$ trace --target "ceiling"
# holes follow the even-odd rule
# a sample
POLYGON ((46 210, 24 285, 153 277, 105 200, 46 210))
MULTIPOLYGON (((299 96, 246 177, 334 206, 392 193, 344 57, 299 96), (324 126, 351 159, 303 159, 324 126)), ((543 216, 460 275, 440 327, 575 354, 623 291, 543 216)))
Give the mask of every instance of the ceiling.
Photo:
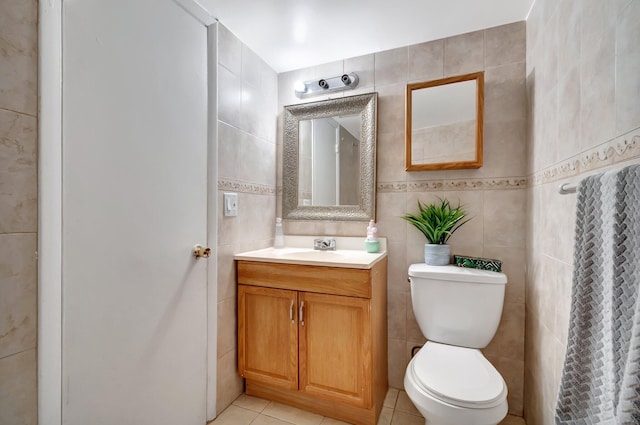
POLYGON ((207 10, 274 69, 278 73, 450 36, 518 21, 525 20, 534 0, 368 0, 364 1, 312 0, 199 0, 207 10))

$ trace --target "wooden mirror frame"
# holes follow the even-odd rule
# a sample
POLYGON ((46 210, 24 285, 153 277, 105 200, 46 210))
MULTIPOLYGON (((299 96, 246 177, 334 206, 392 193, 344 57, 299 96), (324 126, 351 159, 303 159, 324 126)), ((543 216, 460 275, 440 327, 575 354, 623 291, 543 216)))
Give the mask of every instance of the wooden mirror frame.
POLYGON ((477 72, 468 74, 440 79, 431 81, 407 84, 406 89, 406 108, 405 149, 406 171, 446 170, 453 169, 469 169, 480 168, 483 164, 483 114, 484 92, 484 72, 477 72), (474 160, 454 162, 421 164, 413 164, 411 155, 412 139, 412 95, 414 91, 434 87, 472 80, 476 80, 476 156, 474 160))

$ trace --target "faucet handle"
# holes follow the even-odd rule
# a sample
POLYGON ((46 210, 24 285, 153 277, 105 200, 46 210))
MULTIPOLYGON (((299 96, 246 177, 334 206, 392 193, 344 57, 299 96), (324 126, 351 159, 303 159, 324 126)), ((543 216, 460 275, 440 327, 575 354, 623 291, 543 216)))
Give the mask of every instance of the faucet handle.
POLYGON ((317 238, 319 239, 314 239, 314 249, 317 250, 336 250, 336 241, 335 239, 327 238, 317 238))

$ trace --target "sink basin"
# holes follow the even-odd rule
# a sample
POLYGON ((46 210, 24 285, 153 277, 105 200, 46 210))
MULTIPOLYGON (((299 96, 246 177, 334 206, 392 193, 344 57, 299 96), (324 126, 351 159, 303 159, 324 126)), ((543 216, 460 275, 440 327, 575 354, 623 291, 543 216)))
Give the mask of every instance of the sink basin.
POLYGON ((310 248, 290 247, 283 248, 269 248, 237 254, 233 257, 238 260, 253 261, 275 262, 293 264, 323 265, 328 266, 352 268, 370 268, 378 261, 386 256, 386 252, 382 251, 377 253, 368 253, 364 250, 340 249, 333 251, 327 251, 315 250, 310 248))
POLYGON ((283 248, 288 251, 280 254, 279 249, 273 249, 273 255, 294 258, 314 260, 315 261, 326 259, 326 260, 339 259, 360 259, 366 257, 366 251, 346 250, 325 250, 327 251, 298 248, 283 248))

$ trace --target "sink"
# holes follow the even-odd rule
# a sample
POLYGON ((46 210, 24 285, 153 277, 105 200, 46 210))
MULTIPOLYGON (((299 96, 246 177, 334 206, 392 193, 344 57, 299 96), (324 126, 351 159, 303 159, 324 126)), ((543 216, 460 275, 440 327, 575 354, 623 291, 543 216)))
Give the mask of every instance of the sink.
POLYGON ((287 250, 287 252, 279 253, 280 249, 273 249, 273 256, 280 256, 304 259, 315 260, 328 259, 326 260, 335 259, 359 259, 365 257, 367 253, 365 251, 347 250, 338 250, 328 251, 308 249, 292 248, 283 248, 287 250))
MULTIPOLYGON (((378 261, 386 256, 386 251, 382 250, 377 253, 367 253, 364 249, 364 245, 362 250, 352 249, 338 249, 334 251, 329 251, 315 250, 311 248, 301 247, 293 247, 289 246, 284 248, 268 248, 236 254, 234 258, 238 260, 272 262, 294 264, 323 265, 328 266, 352 268, 370 268, 378 261)), ((357 238, 363 246, 363 238, 357 238)))

